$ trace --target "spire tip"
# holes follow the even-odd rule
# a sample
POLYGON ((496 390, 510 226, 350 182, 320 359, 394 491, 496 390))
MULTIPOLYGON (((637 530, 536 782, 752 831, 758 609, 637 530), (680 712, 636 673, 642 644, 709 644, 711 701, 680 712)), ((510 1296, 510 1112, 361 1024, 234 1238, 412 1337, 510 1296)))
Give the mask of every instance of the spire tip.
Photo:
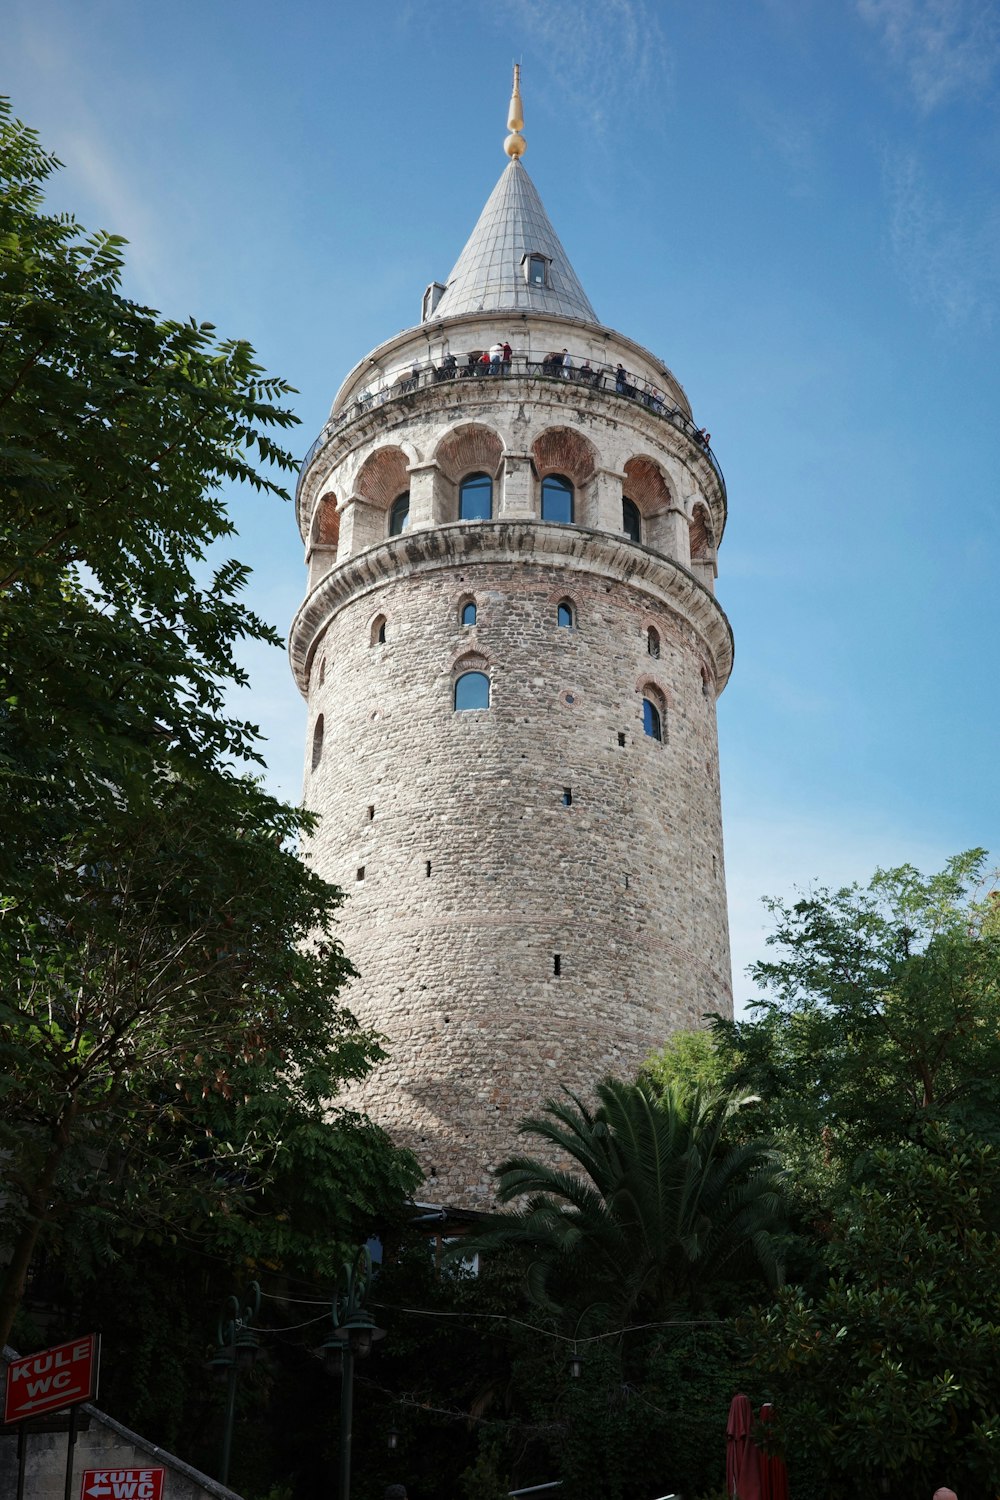
POLYGON ((523 155, 526 148, 526 142, 521 132, 524 124, 523 109, 520 92, 520 65, 515 63, 513 67, 513 82, 507 122, 509 133, 504 143, 504 151, 513 160, 523 155))

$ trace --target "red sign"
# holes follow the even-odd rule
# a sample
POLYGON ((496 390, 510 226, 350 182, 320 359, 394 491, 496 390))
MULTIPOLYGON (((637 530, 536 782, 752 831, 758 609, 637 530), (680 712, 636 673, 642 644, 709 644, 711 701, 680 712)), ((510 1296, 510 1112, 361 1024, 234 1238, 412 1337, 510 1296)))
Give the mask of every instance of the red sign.
POLYGON ((136 1468, 122 1469, 109 1468, 88 1470, 83 1473, 80 1500, 162 1500, 166 1473, 164 1468, 136 1468))
POLYGON ((4 1417, 4 1422, 10 1423, 64 1408, 93 1398, 97 1391, 100 1339, 98 1334, 92 1334, 13 1361, 8 1365, 4 1417))

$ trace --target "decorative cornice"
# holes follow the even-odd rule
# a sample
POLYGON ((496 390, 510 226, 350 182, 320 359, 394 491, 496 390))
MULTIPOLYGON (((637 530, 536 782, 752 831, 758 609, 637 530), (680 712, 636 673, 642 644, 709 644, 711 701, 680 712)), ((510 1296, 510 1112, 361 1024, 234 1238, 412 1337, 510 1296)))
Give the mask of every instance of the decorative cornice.
POLYGON ((637 588, 681 615, 698 634, 711 661, 719 693, 726 686, 733 664, 733 638, 728 619, 712 593, 683 565, 648 548, 597 530, 535 521, 454 522, 410 531, 382 542, 346 560, 323 577, 305 599, 292 624, 289 637, 289 658, 299 690, 306 694, 309 656, 316 638, 345 605, 392 582, 472 563, 553 565, 569 572, 587 573, 637 588))

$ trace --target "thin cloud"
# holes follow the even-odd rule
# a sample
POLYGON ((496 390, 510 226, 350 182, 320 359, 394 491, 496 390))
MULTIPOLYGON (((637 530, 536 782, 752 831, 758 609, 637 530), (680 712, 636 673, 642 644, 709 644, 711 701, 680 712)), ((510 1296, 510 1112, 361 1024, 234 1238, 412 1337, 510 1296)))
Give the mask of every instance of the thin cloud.
POLYGON ((784 177, 787 189, 794 198, 814 197, 816 182, 816 157, 815 138, 813 132, 801 118, 778 107, 773 101, 761 97, 750 102, 747 107, 748 114, 763 144, 784 177))
POLYGON ((911 153, 885 153, 883 172, 889 207, 889 247, 893 262, 914 301, 927 309, 953 332, 975 324, 981 329, 991 329, 995 319, 1000 273, 1000 210, 992 203, 982 220, 975 220, 972 209, 960 214, 932 189, 918 159, 911 153))
POLYGON ((566 107, 579 119, 584 114, 590 126, 603 136, 611 122, 611 113, 625 109, 648 128, 650 121, 662 112, 663 100, 672 90, 673 58, 664 34, 659 8, 645 0, 601 0, 601 4, 583 5, 577 0, 510 0, 503 8, 503 30, 523 38, 527 48, 546 58, 559 58, 548 87, 558 90, 566 107), (653 89, 658 108, 650 107, 653 89))
POLYGON ((920 110, 926 114, 954 99, 970 94, 979 95, 990 86, 1000 60, 1000 19, 993 7, 980 0, 857 0, 857 9, 863 20, 878 31, 894 66, 901 71, 920 110))

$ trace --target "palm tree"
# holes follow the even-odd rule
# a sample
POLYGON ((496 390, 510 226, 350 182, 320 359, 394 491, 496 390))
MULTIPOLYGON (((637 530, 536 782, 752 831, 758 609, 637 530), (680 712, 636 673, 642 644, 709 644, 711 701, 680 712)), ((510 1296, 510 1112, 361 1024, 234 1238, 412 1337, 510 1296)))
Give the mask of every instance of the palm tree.
POLYGON ((534 1252, 528 1284, 534 1298, 582 1336, 589 1331, 661 1319, 702 1306, 710 1287, 751 1276, 773 1285, 781 1279, 777 1239, 783 1220, 778 1161, 766 1141, 731 1142, 726 1129, 750 1095, 685 1093, 671 1087, 658 1094, 644 1084, 608 1079, 597 1086, 598 1105, 594 1110, 567 1089, 568 1102, 548 1102, 545 1117, 525 1119, 520 1129, 571 1160, 566 1168, 527 1156, 513 1157, 498 1168, 500 1203, 518 1206, 497 1216, 475 1242, 483 1249, 519 1244, 534 1252))

